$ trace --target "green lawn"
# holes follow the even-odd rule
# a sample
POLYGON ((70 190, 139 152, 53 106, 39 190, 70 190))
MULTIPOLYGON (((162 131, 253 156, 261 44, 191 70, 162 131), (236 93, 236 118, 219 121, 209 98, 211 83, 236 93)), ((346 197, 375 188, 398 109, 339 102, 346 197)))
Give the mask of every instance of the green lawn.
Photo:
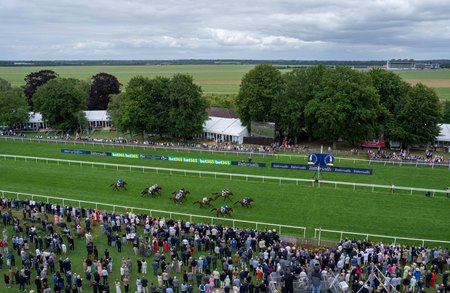
MULTIPOLYGON (((235 200, 249 195, 255 199, 254 207, 249 209, 237 207, 234 215, 235 219, 303 226, 308 227, 308 235, 312 236, 315 228, 332 229, 356 232, 419 238, 450 240, 448 231, 450 200, 444 197, 427 198, 422 194, 392 193, 379 191, 373 193, 368 189, 357 189, 322 185, 319 189, 306 183, 280 183, 276 180, 263 183, 259 180, 230 180, 229 177, 171 175, 167 172, 144 171, 126 168, 81 167, 77 165, 73 165, 28 161, 8 159, 0 162, 1 189, 122 205, 212 216, 211 211, 191 205, 194 201, 226 187, 235 192, 235 200), (192 192, 186 205, 176 206, 168 198, 169 194, 183 186, 192 192), (163 187, 163 197, 141 199, 140 192, 147 186, 156 182, 163 187), (113 192, 109 185, 120 177, 129 182, 129 191, 113 192)), ((0 153, 28 154, 37 156, 97 161, 102 160, 118 163, 191 169, 218 170, 225 172, 263 174, 278 176, 311 178, 314 174, 307 172, 238 167, 201 165, 186 163, 162 162, 149 160, 104 158, 93 156, 76 156, 60 154, 58 145, 31 143, 15 143, 0 141, 0 153)), ((416 186, 424 185, 441 189, 450 178, 448 169, 381 166, 373 166, 377 175, 371 176, 355 175, 335 178, 343 181, 393 182, 397 185, 416 186)), ((253 161, 270 160, 266 158, 255 157, 253 161)), ((338 174, 325 174, 327 180, 338 174)), ((213 155, 217 158, 231 157, 223 155, 213 155)), ((198 153, 190 153, 191 157, 198 157, 198 153)), ((219 206, 224 201, 220 201, 213 206, 219 206)), ((295 231, 283 231, 290 234, 295 231)), ((213 156, 205 154, 201 157, 213 156)))
POLYGON ((402 78, 407 79, 450 79, 450 70, 444 69, 440 70, 402 70, 396 71, 402 78))
MULTIPOLYGON (((229 81, 240 81, 245 73, 252 69, 255 65, 171 65, 167 66, 69 66, 45 67, 0 67, 0 77, 10 81, 13 86, 20 86, 25 84, 24 78, 27 74, 44 69, 49 69, 54 71, 62 77, 70 77, 85 80, 90 78, 97 73, 103 72, 111 74, 117 77, 122 84, 126 85, 131 78, 135 76, 140 75, 151 78, 158 76, 164 76, 169 77, 177 73, 186 73, 191 74, 196 82, 229 81)), ((237 93, 238 85, 234 84, 230 85, 226 84, 206 84, 202 86, 204 92, 229 93, 237 93)))
MULTIPOLYGON (((98 156, 65 154, 60 152, 61 148, 84 150, 123 152, 137 154, 148 154, 183 157, 243 161, 247 161, 249 154, 228 154, 192 151, 188 152, 163 150, 159 149, 125 148, 123 146, 83 145, 70 143, 66 144, 27 142, 19 141, 15 142, 0 140, 0 154, 7 154, 45 157, 72 160, 80 160, 144 166, 148 166, 218 172, 261 175, 266 176, 275 176, 293 178, 313 179, 316 172, 308 171, 298 171, 269 168, 272 162, 278 162, 306 164, 306 156, 280 156, 276 157, 268 156, 263 157, 258 155, 253 156, 253 162, 266 162, 266 168, 258 168, 234 166, 224 166, 201 164, 138 159, 118 158, 98 156)), ((450 185, 450 169, 442 167, 438 168, 390 165, 384 166, 380 164, 369 164, 363 161, 336 159, 334 165, 344 167, 373 168, 373 175, 358 175, 331 173, 322 173, 322 178, 326 180, 389 185, 423 188, 442 189, 450 185)))
POLYGON ((435 88, 436 95, 437 94, 440 98, 442 100, 450 100, 450 88, 435 88))

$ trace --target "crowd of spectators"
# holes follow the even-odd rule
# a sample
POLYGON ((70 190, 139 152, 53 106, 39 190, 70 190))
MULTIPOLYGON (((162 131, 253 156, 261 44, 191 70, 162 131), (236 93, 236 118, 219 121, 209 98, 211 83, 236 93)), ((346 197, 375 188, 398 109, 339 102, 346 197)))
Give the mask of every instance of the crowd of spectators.
POLYGON ((21 137, 25 137, 25 135, 23 133, 17 132, 15 130, 9 129, 11 130, 0 130, 0 136, 6 136, 21 137))
POLYGON ((424 292, 427 287, 442 293, 450 291, 449 272, 450 260, 448 248, 417 247, 394 244, 373 243, 366 241, 344 240, 334 247, 306 248, 285 242, 282 236, 271 230, 257 231, 162 218, 156 218, 142 214, 109 212, 88 208, 64 206, 30 200, 2 199, 0 203, 3 232, 0 248, 0 265, 6 260, 6 266, 2 266, 5 287, 18 286, 21 291, 34 287, 37 292, 81 292, 90 288, 94 293, 103 292, 173 293, 212 292, 295 292, 326 292, 330 286, 347 284, 352 292, 391 292, 402 290, 409 293, 424 292), (114 266, 110 251, 115 250, 120 255, 125 246, 125 251, 120 262, 114 266), (85 249, 82 260, 70 258, 73 251, 85 249), (73 261, 82 262, 82 271, 74 271, 73 261), (106 238, 106 247, 101 253, 96 247, 106 238), (82 238, 83 247, 75 247, 74 238, 82 238), (120 277, 114 280, 108 278, 113 272, 120 277), (93 237, 100 232, 104 237, 93 237))
POLYGON ((413 154, 405 149, 402 149, 398 152, 394 152, 381 149, 377 150, 369 149, 367 152, 369 160, 377 160, 400 161, 406 161, 422 163, 426 163, 449 164, 450 162, 450 158, 446 159, 443 155, 436 155, 429 149, 425 150, 424 154, 422 155, 417 154, 413 154))

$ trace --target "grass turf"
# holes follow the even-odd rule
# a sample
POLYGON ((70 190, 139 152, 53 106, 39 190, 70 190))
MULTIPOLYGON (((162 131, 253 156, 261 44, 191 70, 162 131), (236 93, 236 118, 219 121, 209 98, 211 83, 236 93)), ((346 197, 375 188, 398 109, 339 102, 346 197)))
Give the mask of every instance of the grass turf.
MULTIPOLYGON (((255 200, 254 207, 249 209, 237 207, 233 217, 237 219, 292 225, 307 226, 309 236, 313 235, 313 228, 320 228, 406 237, 450 240, 450 235, 448 228, 450 201, 444 197, 427 198, 422 194, 391 193, 379 191, 373 194, 370 189, 358 189, 354 192, 353 187, 337 187, 323 185, 319 188, 306 184, 267 182, 263 183, 259 180, 231 180, 227 177, 171 175, 167 172, 150 172, 125 168, 82 167, 75 165, 24 161, 0 160, 1 189, 122 205, 212 216, 211 211, 192 205, 193 201, 220 190, 225 187, 235 192, 235 200, 247 196, 252 196, 255 200), (169 194, 183 186, 192 192, 185 205, 176 206, 168 198, 169 194), (164 188, 162 198, 142 198, 139 194, 147 186, 157 182, 164 188), (124 178, 129 184, 129 191, 113 192, 109 185, 119 177, 124 178)), ((116 163, 150 165, 164 167, 219 170, 224 172, 245 173, 267 172, 269 176, 302 176, 311 177, 314 173, 308 172, 239 167, 209 166, 186 163, 162 162, 148 160, 108 158, 92 156, 75 156, 58 153, 61 145, 18 142, 0 142, 1 153, 28 154, 69 159, 102 160, 116 163)), ((443 184, 442 180, 448 182, 448 169, 438 168, 420 168, 376 165, 378 177, 372 176, 345 175, 343 181, 352 181, 357 178, 384 183, 396 181, 396 185, 409 185, 431 181, 430 185, 443 184)), ((190 157, 211 157, 230 158, 230 155, 217 155, 190 153, 190 157)), ((254 161, 266 160, 270 162, 271 158, 254 157, 254 161)), ((224 202, 220 200, 213 206, 218 206, 224 202)), ((330 176, 337 174, 326 174, 328 180, 330 176)), ((290 234, 295 231, 283 231, 290 234)), ((125 149, 128 153, 134 151, 125 149)))
MULTIPOLYGON (((252 157, 253 161, 266 163, 266 168, 258 168, 234 166, 225 166, 141 159, 118 158, 99 156, 64 154, 60 152, 61 148, 84 150, 119 152, 138 154, 148 154, 168 156, 225 160, 247 161, 249 154, 229 154, 193 151, 170 151, 158 149, 129 148, 121 146, 112 146, 66 143, 45 143, 18 141, 10 141, 0 140, 0 154, 5 154, 56 158, 68 160, 77 160, 146 166, 218 172, 233 173, 294 178, 312 179, 316 176, 316 172, 275 169, 270 167, 271 162, 279 162, 301 164, 307 164, 306 155, 277 156, 279 157, 256 155, 252 157)), ((403 186, 420 188, 443 189, 450 185, 450 169, 443 167, 432 168, 427 166, 422 167, 389 165, 374 163, 369 165, 367 162, 355 160, 347 160, 336 158, 335 165, 340 167, 373 168, 373 176, 332 173, 321 173, 322 179, 333 181, 340 181, 360 183, 403 186)))

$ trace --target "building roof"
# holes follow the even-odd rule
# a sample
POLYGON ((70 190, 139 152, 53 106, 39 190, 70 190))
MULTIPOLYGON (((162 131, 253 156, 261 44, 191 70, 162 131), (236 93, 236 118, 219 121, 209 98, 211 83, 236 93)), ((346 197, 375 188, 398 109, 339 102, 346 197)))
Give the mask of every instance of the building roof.
POLYGON ((239 118, 237 114, 233 111, 227 108, 213 107, 211 107, 207 109, 207 111, 209 116, 225 118, 239 118))
POLYGON ((246 127, 242 125, 240 119, 230 118, 213 117, 209 117, 209 119, 204 122, 203 127, 203 132, 215 133, 234 136, 238 136, 242 134, 247 135, 248 131, 246 127))
POLYGON ((438 127, 440 128, 440 132, 438 138, 437 136, 436 141, 443 141, 450 142, 450 124, 439 124, 438 127))
POLYGON ((42 116, 41 113, 35 112, 29 112, 29 118, 28 122, 33 123, 39 123, 43 122, 42 116))
POLYGON ((91 111, 84 111, 87 119, 89 121, 108 121, 110 120, 108 114, 107 116, 107 111, 103 110, 95 110, 91 111))
MULTIPOLYGON (((110 120, 107 114, 107 111, 103 110, 97 110, 95 111, 83 111, 85 114, 88 121, 110 121, 110 120)), ((43 119, 41 113, 37 112, 29 112, 29 121, 27 122, 34 123, 39 123, 43 122, 43 119)))

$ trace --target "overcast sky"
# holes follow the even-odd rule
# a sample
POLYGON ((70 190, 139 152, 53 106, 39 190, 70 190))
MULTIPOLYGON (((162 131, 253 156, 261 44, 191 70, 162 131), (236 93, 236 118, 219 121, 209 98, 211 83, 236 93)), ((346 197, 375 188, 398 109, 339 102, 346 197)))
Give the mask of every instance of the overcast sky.
POLYGON ((450 58, 450 4, 448 0, 252 0, 196 0, 190 1, 110 0, 0 0, 0 60, 68 60, 119 59, 124 60, 141 59, 267 59, 334 60, 384 60, 394 58, 434 59, 450 58))

